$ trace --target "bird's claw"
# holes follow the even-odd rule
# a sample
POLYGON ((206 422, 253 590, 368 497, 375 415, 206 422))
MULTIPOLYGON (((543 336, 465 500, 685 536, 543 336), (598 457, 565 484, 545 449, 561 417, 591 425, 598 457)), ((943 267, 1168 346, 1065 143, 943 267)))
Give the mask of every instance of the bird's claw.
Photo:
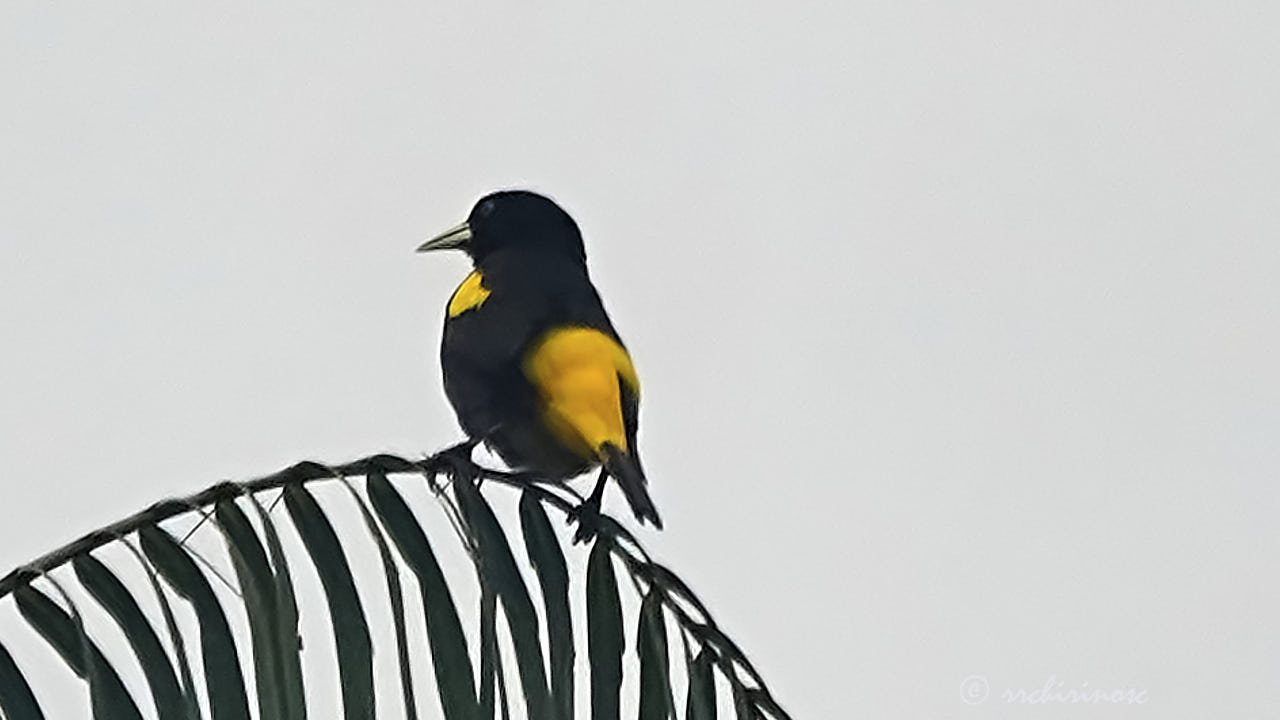
POLYGON ((601 517, 599 500, 589 499, 582 503, 569 514, 568 522, 577 524, 573 539, 573 544, 584 543, 592 539, 599 530, 601 517))
POLYGON ((441 450, 434 458, 439 469, 444 471, 455 478, 476 476, 475 465, 471 455, 479 440, 470 439, 441 450))

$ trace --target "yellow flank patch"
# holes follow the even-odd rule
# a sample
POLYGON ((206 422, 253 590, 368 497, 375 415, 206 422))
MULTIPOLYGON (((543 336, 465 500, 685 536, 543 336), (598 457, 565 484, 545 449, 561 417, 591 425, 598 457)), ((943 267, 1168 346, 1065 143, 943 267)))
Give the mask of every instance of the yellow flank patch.
POLYGON ((560 441, 584 458, 601 459, 603 444, 610 443, 625 451, 627 447, 626 431, 622 413, 620 379, 633 394, 639 395, 638 376, 625 349, 603 332, 586 327, 564 327, 550 331, 529 351, 524 363, 525 374, 539 391, 543 402, 543 419, 560 441))
POLYGON ((490 291, 483 284, 483 277, 478 270, 469 274, 454 292, 448 304, 447 313, 450 318, 456 317, 469 310, 479 307, 489 297, 490 291))

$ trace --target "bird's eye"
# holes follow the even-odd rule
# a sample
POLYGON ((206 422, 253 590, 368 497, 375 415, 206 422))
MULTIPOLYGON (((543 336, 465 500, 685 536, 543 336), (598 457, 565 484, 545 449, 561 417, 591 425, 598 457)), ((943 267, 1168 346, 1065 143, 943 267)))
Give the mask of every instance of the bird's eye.
POLYGON ((482 203, 476 210, 477 217, 480 219, 486 218, 494 212, 495 204, 491 201, 487 201, 482 203))

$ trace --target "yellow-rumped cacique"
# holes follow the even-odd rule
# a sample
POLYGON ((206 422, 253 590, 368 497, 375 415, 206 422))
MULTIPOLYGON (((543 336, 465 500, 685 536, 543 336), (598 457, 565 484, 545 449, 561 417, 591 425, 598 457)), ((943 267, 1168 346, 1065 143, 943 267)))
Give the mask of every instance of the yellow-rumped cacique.
POLYGON ((551 199, 530 191, 508 190, 491 193, 478 201, 465 221, 420 245, 419 252, 458 248, 470 255, 474 268, 455 290, 447 303, 441 355, 445 391, 469 440, 465 450, 482 441, 515 470, 554 481, 570 479, 599 466, 602 470, 593 492, 578 513, 578 540, 590 536, 608 477, 615 477, 637 520, 663 526, 649 493, 637 446, 640 387, 636 370, 590 279, 581 232, 572 218, 551 199))

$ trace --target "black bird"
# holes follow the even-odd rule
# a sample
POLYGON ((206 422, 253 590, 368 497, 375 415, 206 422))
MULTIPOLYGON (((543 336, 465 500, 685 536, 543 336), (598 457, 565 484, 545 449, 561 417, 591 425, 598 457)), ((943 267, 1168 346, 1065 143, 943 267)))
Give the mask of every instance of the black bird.
POLYGON ((648 491, 637 448, 639 381, 631 360, 589 278, 582 236, 574 220, 550 198, 524 190, 492 192, 478 201, 465 221, 419 246, 418 252, 459 248, 471 257, 474 267, 448 301, 441 353, 445 391, 468 438, 466 450, 483 441, 514 469, 556 481, 575 477, 597 466, 603 467, 591 496, 579 510, 577 540, 592 535, 607 477, 615 477, 638 520, 663 527, 648 491))

